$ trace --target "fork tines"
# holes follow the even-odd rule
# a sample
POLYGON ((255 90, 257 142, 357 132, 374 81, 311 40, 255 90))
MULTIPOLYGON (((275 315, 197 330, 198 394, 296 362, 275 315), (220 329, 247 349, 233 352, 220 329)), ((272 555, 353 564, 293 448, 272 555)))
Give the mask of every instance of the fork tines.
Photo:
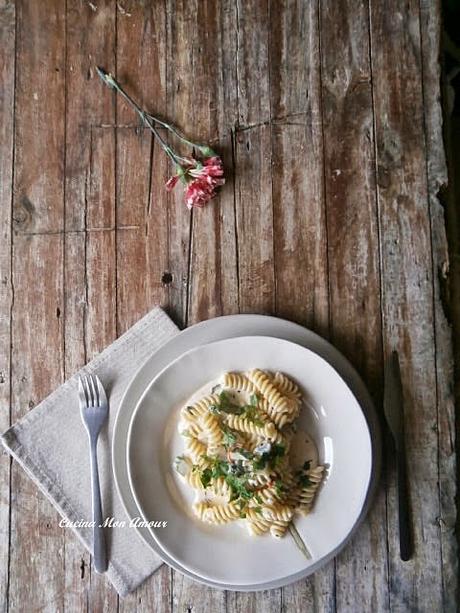
POLYGON ((96 376, 90 374, 90 375, 81 376, 79 379, 79 383, 80 401, 88 407, 93 406, 98 406, 101 404, 100 401, 99 389, 100 384, 96 376))

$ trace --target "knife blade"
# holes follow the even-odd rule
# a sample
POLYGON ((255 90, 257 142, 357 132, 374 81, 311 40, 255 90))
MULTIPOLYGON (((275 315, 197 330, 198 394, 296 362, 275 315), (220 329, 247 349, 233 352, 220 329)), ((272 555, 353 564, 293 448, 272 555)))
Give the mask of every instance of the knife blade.
POLYGON ((403 561, 409 560, 412 555, 412 544, 409 503, 409 492, 407 474, 404 426, 404 401, 399 359, 397 351, 393 351, 386 363, 384 382, 384 414, 395 445, 397 470, 398 494, 399 533, 400 547, 400 556, 403 561))

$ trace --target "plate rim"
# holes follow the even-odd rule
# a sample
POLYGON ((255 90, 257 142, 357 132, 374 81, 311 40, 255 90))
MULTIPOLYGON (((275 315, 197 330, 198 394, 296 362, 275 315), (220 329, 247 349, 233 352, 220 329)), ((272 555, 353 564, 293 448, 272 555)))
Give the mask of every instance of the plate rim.
MULTIPOLYGON (((178 349, 172 350, 184 352, 182 347, 185 342, 195 346, 201 345, 200 332, 204 332, 214 339, 238 337, 244 335, 240 330, 253 324, 264 329, 262 334, 279 338, 294 338, 297 343, 319 353, 328 355, 357 398, 372 433, 372 444, 375 461, 368 496, 361 515, 349 536, 350 540, 368 512, 376 492, 381 471, 382 453, 381 428, 380 421, 371 396, 359 373, 344 355, 335 346, 315 332, 300 324, 280 317, 250 313, 218 316, 199 322, 179 332, 151 353, 138 368, 129 382, 121 399, 114 423, 111 449, 112 469, 116 489, 127 516, 131 517, 130 505, 137 506, 130 490, 123 482, 123 468, 127 475, 126 453, 120 452, 118 446, 123 447, 127 439, 127 429, 123 433, 123 417, 130 409, 125 406, 131 395, 141 396, 134 390, 144 372, 151 368, 157 356, 172 346, 178 345, 178 349), (233 332, 224 329, 233 324, 237 328, 233 332)), ((278 583, 234 586, 207 581, 183 568, 157 550, 156 542, 150 543, 151 535, 147 528, 137 527, 136 529, 146 546, 165 563, 177 571, 202 584, 219 589, 234 591, 255 591, 263 589, 274 589, 306 577, 311 573, 306 571, 299 576, 292 576, 287 581, 278 583)), ((344 541, 342 548, 347 545, 344 541)))
MULTIPOLYGON (((351 535, 355 530, 366 504, 371 486, 374 469, 374 451, 372 441, 372 435, 370 427, 360 403, 354 392, 342 376, 332 364, 316 352, 309 348, 284 338, 262 335, 244 335, 211 341, 191 348, 178 356, 158 372, 151 380, 138 400, 132 414, 129 426, 126 453, 126 459, 128 467, 128 475, 131 491, 144 521, 148 524, 149 520, 146 514, 134 487, 130 459, 130 450, 132 446, 132 431, 136 417, 144 400, 157 380, 167 371, 185 358, 210 346, 245 340, 249 341, 255 338, 295 346, 302 351, 308 352, 312 354, 334 372, 335 375, 347 389, 355 401, 363 421, 366 434, 368 438, 370 450, 370 456, 369 469, 364 487, 364 496, 358 513, 354 519, 351 529, 335 547, 312 564, 305 568, 308 574, 312 574, 329 562, 342 548, 348 541, 351 535)), ((182 562, 165 550, 154 529, 148 527, 149 531, 162 553, 174 560, 177 564, 195 575, 195 571, 189 567, 183 566, 182 562)), ((298 574, 302 570, 267 581, 261 582, 260 584, 280 582, 284 584, 288 578, 298 574)), ((202 577, 206 581, 222 584, 224 583, 208 577, 202 577)), ((225 583, 225 585, 251 585, 253 584, 225 583)))

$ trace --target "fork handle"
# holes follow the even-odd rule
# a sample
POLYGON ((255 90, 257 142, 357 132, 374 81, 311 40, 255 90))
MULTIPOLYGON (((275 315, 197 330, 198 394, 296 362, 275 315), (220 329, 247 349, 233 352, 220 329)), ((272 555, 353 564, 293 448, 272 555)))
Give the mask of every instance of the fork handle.
POLYGON ((98 466, 97 455, 97 437, 90 437, 91 480, 92 492, 92 504, 93 520, 94 524, 93 529, 93 561, 96 572, 103 573, 107 570, 107 559, 105 539, 104 533, 102 511, 98 466))

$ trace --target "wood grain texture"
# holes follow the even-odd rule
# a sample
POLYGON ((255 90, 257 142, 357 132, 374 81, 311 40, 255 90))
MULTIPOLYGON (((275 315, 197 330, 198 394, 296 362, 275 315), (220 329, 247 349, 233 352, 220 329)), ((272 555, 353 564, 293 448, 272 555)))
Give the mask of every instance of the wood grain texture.
MULTIPOLYGON (((322 115, 324 139, 326 216, 327 224, 330 313, 330 334, 332 342, 345 354, 365 378, 376 400, 380 401, 380 390, 382 366, 382 345, 380 309, 379 248, 376 201, 372 95, 369 55, 369 22, 367 2, 326 2, 321 2, 320 13, 322 99, 322 115)), ((384 492, 380 488, 376 501, 364 524, 347 548, 336 558, 336 608, 342 611, 354 611, 358 602, 366 602, 371 610, 385 611, 388 607, 388 590, 386 538, 386 516, 384 492)))
MULTIPOLYGON (((63 239, 58 233, 63 227, 65 120, 65 7, 60 2, 49 2, 47 14, 36 3, 16 2, 14 152, 12 234, 12 273, 14 296, 11 314, 11 418, 16 421, 63 381, 63 329, 60 314, 63 308, 63 239)), ((13 464, 11 478, 10 546, 8 601, 9 610, 21 610, 29 598, 29 585, 34 585, 36 590, 35 606, 45 611, 55 611, 63 606, 65 581, 64 562, 64 533, 58 526, 58 516, 19 467, 13 464), (37 556, 29 555, 31 551, 41 552, 37 556), (45 563, 48 558, 53 560, 52 566, 45 563)))
POLYGON ((407 564, 400 561, 396 519, 397 513, 394 480, 390 480, 387 499, 390 588, 390 605, 393 611, 403 611, 410 607, 421 611, 442 610, 443 596, 438 460, 439 450, 437 427, 436 379, 431 234, 426 165, 422 84, 420 79, 414 80, 413 75, 421 72, 421 54, 419 5, 411 2, 403 12, 397 3, 390 3, 384 9, 380 3, 371 2, 371 50, 375 113, 377 169, 377 190, 380 218, 382 269, 382 298, 384 345, 386 355, 394 348, 400 352, 405 403, 406 422, 410 425, 406 433, 415 554, 407 564))
MULTIPOLYGON (((63 303, 62 269, 63 255, 62 237, 58 235, 46 235, 30 236, 21 234, 14 237, 13 268, 14 303, 12 313, 12 422, 23 416, 63 381, 63 341, 62 320, 57 314, 63 303)), ((64 567, 64 535, 58 524, 60 516, 17 464, 13 462, 11 480, 11 509, 9 605, 11 611, 23 609, 30 600, 30 585, 34 585, 36 608, 50 613, 63 608, 65 576, 64 567)))
POLYGON ((432 3, 422 2, 420 15, 423 81, 423 96, 428 192, 429 199, 433 256, 434 321, 435 342, 438 445, 440 510, 439 521, 441 532, 441 545, 443 592, 443 606, 446 611, 455 610, 458 600, 458 548, 455 536, 457 483, 451 476, 456 474, 457 464, 453 434, 455 430, 455 420, 453 356, 452 343, 452 331, 448 320, 449 306, 446 296, 446 291, 449 280, 449 255, 447 247, 445 211, 439 200, 439 192, 447 183, 447 172, 442 129, 442 112, 439 85, 441 42, 441 21, 440 10, 432 11, 432 3))
POLYGON ((0 421, 4 428, 18 418, 156 304, 162 304, 180 326, 231 312, 273 313, 305 325, 331 340, 347 356, 367 382, 378 407, 382 401, 382 360, 393 347, 400 351, 407 413, 410 481, 416 551, 411 563, 399 560, 394 466, 389 462, 371 512, 351 543, 336 559, 312 577, 285 588, 249 594, 211 590, 164 566, 124 601, 91 567, 91 558, 70 532, 58 528, 58 516, 16 465, 3 456, 0 480, 0 607, 16 612, 30 608, 30 585, 34 585, 34 611, 236 612, 454 611, 456 604, 455 424, 450 330, 445 310, 445 285, 449 270, 444 215, 437 193, 446 180, 439 95, 440 6, 427 1, 320 1, 163 0, 79 0, 32 2, 0 0, 0 238, 0 421), (194 140, 208 142, 224 157, 227 183, 207 208, 188 212, 180 188, 167 195, 163 184, 174 169, 125 102, 101 84, 94 70, 97 64, 114 73, 138 101, 152 112, 171 119, 194 140))
POLYGON ((16 2, 16 59, 15 142, 15 194, 13 210, 13 224, 16 232, 28 232, 59 231, 63 228, 64 150, 65 116, 65 6, 58 0, 47 2, 46 12, 40 2, 16 2))
MULTIPOLYGON (((15 7, 13 3, 2 1, 0 5, 0 92, 0 165, 0 408, 0 426, 3 432, 10 426, 11 367, 11 310, 13 300, 11 242, 13 167, 14 143, 14 121, 15 69, 14 55, 15 47, 15 7)), ((10 505, 10 475, 11 459, 3 452, 0 457, 0 610, 7 610, 8 602, 9 560, 10 505)))

